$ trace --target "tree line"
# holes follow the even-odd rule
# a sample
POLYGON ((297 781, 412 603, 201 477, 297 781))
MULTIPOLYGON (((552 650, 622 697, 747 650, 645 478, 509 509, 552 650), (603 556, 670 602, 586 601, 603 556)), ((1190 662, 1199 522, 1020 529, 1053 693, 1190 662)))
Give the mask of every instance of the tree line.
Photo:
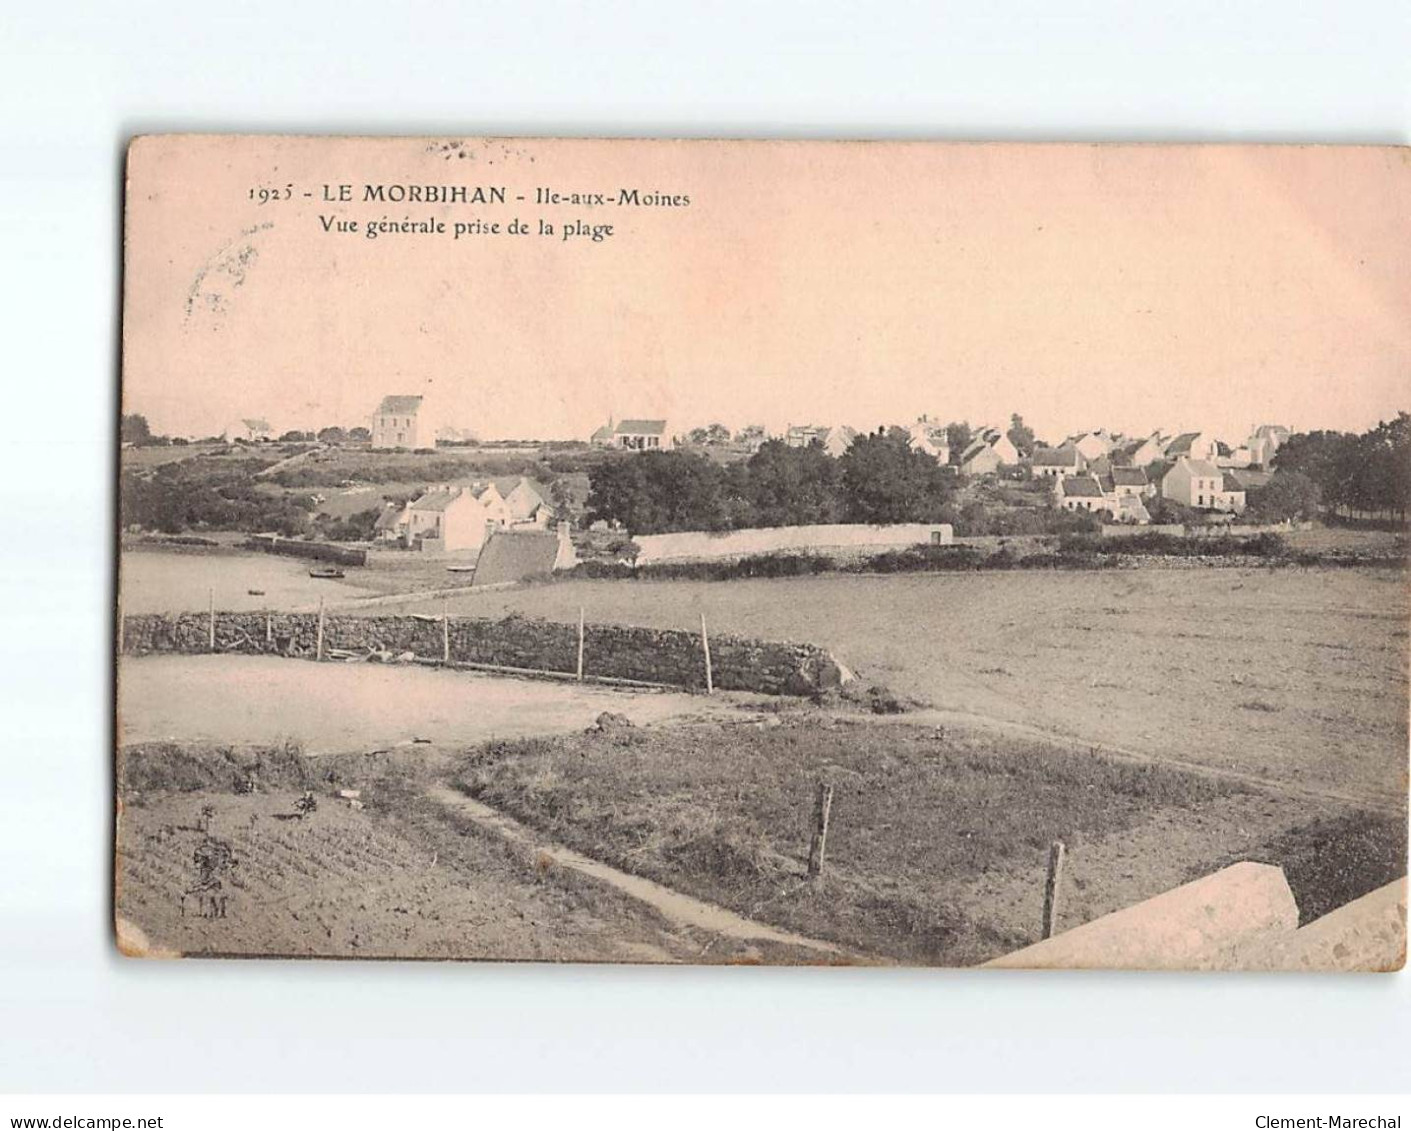
MULTIPOLYGON (((1277 451, 1272 462, 1276 474, 1274 482, 1297 475, 1289 484, 1307 484, 1316 491, 1315 500, 1335 514, 1350 517, 1396 518, 1404 523, 1411 498, 1411 414, 1400 412, 1396 417, 1360 434, 1320 430, 1292 435, 1277 451)), ((1257 501, 1251 492, 1250 506, 1257 501)))
POLYGON ((817 443, 794 448, 778 440, 768 440, 746 461, 724 467, 704 455, 688 451, 652 451, 623 460, 605 461, 589 470, 588 521, 606 520, 641 534, 696 530, 719 531, 732 529, 841 522, 874 523, 946 521, 955 484, 933 455, 913 449, 906 438, 880 430, 858 437, 841 457, 834 459, 817 443))

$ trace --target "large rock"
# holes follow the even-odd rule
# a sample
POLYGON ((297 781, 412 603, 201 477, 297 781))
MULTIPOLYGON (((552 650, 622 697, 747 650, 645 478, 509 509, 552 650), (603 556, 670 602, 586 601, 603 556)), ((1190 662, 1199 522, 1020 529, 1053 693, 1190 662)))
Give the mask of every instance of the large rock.
POLYGON ((1235 944, 1291 933, 1298 927, 1298 908, 1281 868, 1244 861, 986 964, 993 967, 1048 969, 1209 969, 1226 965, 1222 958, 1235 944))

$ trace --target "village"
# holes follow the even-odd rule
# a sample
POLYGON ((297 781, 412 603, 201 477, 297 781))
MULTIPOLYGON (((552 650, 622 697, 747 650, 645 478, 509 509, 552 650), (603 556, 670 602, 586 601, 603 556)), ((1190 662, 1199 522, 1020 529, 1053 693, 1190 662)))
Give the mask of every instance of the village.
MULTIPOLYGON (((558 443, 552 450, 571 456, 575 474, 561 477, 527 461, 521 474, 485 474, 473 457, 482 452, 512 453, 534 445, 480 443, 470 429, 445 425, 425 395, 389 394, 370 413, 366 426, 275 433, 262 418, 241 419, 211 441, 254 453, 278 449, 280 456, 256 475, 266 486, 285 481, 288 493, 317 514, 331 499, 358 501, 358 521, 332 533, 336 541, 357 543, 374 553, 406 549, 447 562, 446 570, 473 576, 477 587, 572 569, 602 545, 623 546, 623 539, 689 531, 720 532, 719 520, 677 515, 667 525, 604 505, 595 479, 602 462, 636 454, 672 453, 674 458, 697 456, 720 468, 747 463, 768 445, 842 461, 869 434, 847 425, 790 425, 773 434, 758 424, 732 430, 719 423, 678 430, 664 418, 613 418, 578 443, 558 443), (464 461, 457 474, 387 490, 379 474, 362 483, 356 470, 326 489, 298 497, 296 487, 327 462, 358 451, 393 462, 399 457, 453 455, 464 461)), ((1099 428, 1044 443, 1015 414, 1008 427, 940 422, 927 414, 908 424, 884 426, 875 432, 922 465, 932 465, 939 475, 928 499, 893 517, 851 524, 895 528, 895 538, 856 532, 869 546, 886 548, 933 541, 937 522, 960 536, 1007 531, 1006 520, 1020 514, 1028 524, 1012 532, 1036 534, 1108 527, 1181 529, 1182 524, 1215 527, 1242 519, 1255 499, 1251 520, 1272 525, 1316 516, 1308 489, 1273 492, 1279 506, 1259 506, 1260 494, 1276 478, 1275 458, 1292 433, 1286 426, 1262 423, 1232 443, 1200 430, 1127 436, 1099 428), (974 530, 977 506, 962 507, 966 499, 982 498, 999 517, 974 530), (1065 524, 1064 514, 1087 520, 1087 528, 1065 524)), ((778 551, 845 546, 846 505, 803 521, 753 521, 750 525, 828 528, 778 541, 778 551)), ((768 553, 773 543, 764 535, 700 546, 694 557, 728 556, 748 544, 768 553)), ((249 531, 268 542, 291 537, 294 531, 249 531)), ((302 540, 317 540, 318 532, 302 531, 302 540)), ((741 521, 723 524, 739 533, 741 521)))
MULTIPOLYGON (((577 440, 484 440, 422 393, 383 394, 360 425, 277 430, 255 415, 208 437, 155 436, 140 413, 123 417, 119 622, 124 946, 210 952, 686 961, 1021 962, 1159 900, 1255 874, 1278 895, 1278 937, 1298 950, 1346 905, 1384 904, 1405 871, 1404 700, 1407 414, 1356 435, 1256 423, 1238 440, 1199 430, 1087 431, 1042 439, 1014 413, 1005 427, 921 417, 895 425, 680 426, 663 417, 615 416, 577 440), (243 888, 203 873, 181 888, 180 830, 248 865, 243 888), (327 887, 348 858, 361 904, 353 911, 327 887), (428 880, 396 860, 450 861, 428 880)), ((1168 930, 1137 961, 1205 964, 1224 950, 1182 951, 1168 930)))

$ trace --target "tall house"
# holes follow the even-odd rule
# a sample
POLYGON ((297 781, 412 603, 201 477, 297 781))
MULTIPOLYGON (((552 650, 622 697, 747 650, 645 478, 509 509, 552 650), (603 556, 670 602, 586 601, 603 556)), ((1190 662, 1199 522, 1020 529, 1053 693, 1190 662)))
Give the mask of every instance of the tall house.
POLYGON ((435 428, 428 420, 423 404, 424 398, 418 395, 388 395, 383 398, 372 419, 372 447, 377 448, 393 448, 406 449, 431 448, 435 446, 435 428))

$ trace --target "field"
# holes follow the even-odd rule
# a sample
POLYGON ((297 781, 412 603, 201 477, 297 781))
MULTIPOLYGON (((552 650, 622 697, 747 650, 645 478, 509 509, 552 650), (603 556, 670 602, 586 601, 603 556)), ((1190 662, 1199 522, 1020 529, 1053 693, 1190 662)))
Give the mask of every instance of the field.
POLYGON ((1047 844, 1061 838, 1070 852, 1060 927, 1073 927, 1241 859, 1284 866, 1305 919, 1327 912, 1406 871, 1407 587, 1402 569, 1246 566, 822 576, 733 582, 572 580, 476 594, 416 596, 456 582, 437 562, 402 554, 333 583, 309 581, 305 563, 231 551, 126 553, 123 598, 128 608, 204 608, 213 588, 220 608, 335 606, 486 616, 526 615, 697 630, 703 613, 712 632, 822 643, 858 675, 862 695, 822 703, 621 691, 421 669, 252 657, 160 656, 123 660, 118 685, 124 760, 117 914, 139 927, 152 951, 576 960, 975 964, 1037 938, 1047 844), (804 878, 814 792, 820 780, 835 787, 824 879, 804 878), (200 859, 215 844, 233 860, 221 889, 227 916, 209 919, 194 911, 200 859), (874 684, 910 709, 884 718, 865 712, 874 684), (258 787, 239 784, 258 760, 258 787), (306 788, 318 807, 297 815, 306 788))
MULTIPOLYGON (((514 612, 573 622, 582 606, 589 620, 692 630, 705 614, 712 632, 814 642, 829 648, 866 683, 882 683, 898 694, 950 712, 1031 727, 1086 746, 1131 751, 1176 762, 1238 770, 1272 782, 1361 800, 1399 803, 1407 791, 1407 587, 1405 573, 1392 569, 1243 569, 1153 570, 818 577, 721 583, 691 582, 576 581, 452 599, 451 612, 495 617, 514 612)), ((437 613, 440 600, 403 606, 437 613)))

